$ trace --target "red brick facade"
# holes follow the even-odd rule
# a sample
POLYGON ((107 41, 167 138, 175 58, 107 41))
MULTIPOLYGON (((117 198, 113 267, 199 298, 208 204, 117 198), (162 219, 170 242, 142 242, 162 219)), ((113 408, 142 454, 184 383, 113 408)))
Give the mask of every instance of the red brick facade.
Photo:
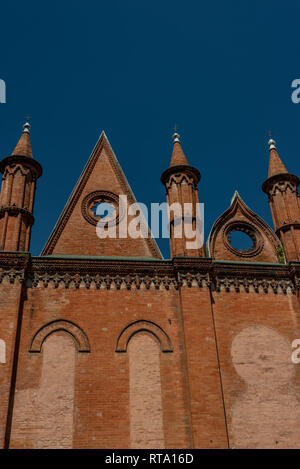
MULTIPOLYGON (((292 341, 300 337, 299 316, 300 258, 298 178, 288 173, 271 143, 269 177, 262 189, 268 194, 274 221, 276 235, 243 201, 236 192, 229 209, 214 223, 206 246, 192 252, 185 250, 184 239, 170 239, 171 260, 163 259, 153 238, 98 239, 92 211, 94 202, 111 201, 114 205, 120 195, 127 195, 131 203, 135 202, 133 193, 103 132, 41 256, 31 256, 29 250, 30 231, 33 221, 33 205, 36 179, 41 175, 41 167, 32 157, 28 127, 26 127, 12 155, 2 161, 0 168, 3 173, 0 204, 0 388, 2 392, 0 407, 0 442, 4 448, 300 448, 300 367, 292 362, 292 341), (243 231, 252 239, 252 248, 243 251, 235 249, 229 241, 233 231, 243 231)), ((162 180, 166 188, 168 202, 191 202, 194 206, 198 200, 197 185, 201 174, 189 165, 176 135, 170 168, 163 173, 162 180)), ((124 215, 118 211, 115 216, 116 225, 124 215)))

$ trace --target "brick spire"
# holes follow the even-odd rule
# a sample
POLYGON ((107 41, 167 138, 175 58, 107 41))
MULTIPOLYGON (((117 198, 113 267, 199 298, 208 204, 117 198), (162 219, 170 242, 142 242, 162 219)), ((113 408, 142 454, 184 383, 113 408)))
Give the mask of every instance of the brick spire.
POLYGON ((270 156, 269 165, 268 176, 269 178, 275 175, 284 173, 284 174, 288 173, 288 172, 281 160, 277 152, 276 146, 276 142, 271 138, 268 143, 270 151, 270 156))
POLYGON ((188 165, 188 162, 181 146, 180 140, 180 136, 176 131, 173 135, 173 150, 171 159, 170 166, 171 167, 179 165, 188 165))
POLYGON ((34 222, 33 211, 36 182, 42 173, 42 169, 39 163, 33 159, 29 133, 30 125, 27 121, 24 125, 24 130, 12 154, 4 159, 0 162, 0 171, 2 174, 2 184, 0 194, 0 251, 28 251, 30 242, 31 229, 34 222))
POLYGON ((23 126, 24 129, 22 134, 12 154, 12 155, 16 156, 16 155, 20 156, 24 156, 28 157, 33 158, 33 157, 30 138, 30 125, 27 121, 23 126))
POLYGON ((300 262, 300 208, 299 197, 297 188, 299 184, 299 180, 297 176, 289 173, 282 162, 277 152, 274 139, 270 139, 268 143, 270 151, 270 160, 269 165, 268 178, 263 184, 262 189, 268 196, 268 198, 276 234, 282 243, 287 261, 295 260, 300 262))
POLYGON ((179 135, 176 131, 173 135, 173 149, 172 156, 169 168, 164 171, 161 177, 161 181, 166 189, 166 193, 167 203, 170 209, 170 249, 171 257, 204 257, 205 253, 201 235, 201 233, 197 232, 197 239, 191 231, 195 232, 196 223, 199 219, 198 208, 199 199, 197 186, 200 179, 200 172, 195 168, 190 166, 181 147, 179 139, 179 135), (191 205, 191 212, 189 217, 184 217, 185 204, 191 205), (175 213, 171 206, 181 206, 181 213, 175 213), (186 233, 190 232, 194 236, 193 241, 194 247, 190 247, 191 240, 186 233), (181 236, 177 236, 178 226, 181 231, 181 236), (200 242, 194 242, 201 238, 200 242))

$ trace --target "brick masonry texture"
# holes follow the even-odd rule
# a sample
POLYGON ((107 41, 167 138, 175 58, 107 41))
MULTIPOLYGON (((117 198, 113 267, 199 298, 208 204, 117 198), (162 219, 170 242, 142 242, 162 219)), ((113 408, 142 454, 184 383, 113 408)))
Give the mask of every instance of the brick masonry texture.
POLYGON ((130 387, 129 391, 130 399, 130 444, 131 448, 164 448, 163 418, 160 367, 160 358, 159 347, 154 338, 141 332, 141 333, 133 337, 129 345, 129 365, 130 387))
MULTIPOLYGON (((94 223, 86 215, 85 201, 96 192, 115 198, 123 194, 136 201, 104 133, 100 138, 40 257, 32 257, 28 251, 36 180, 42 171, 32 156, 29 135, 26 134, 26 146, 17 144, 16 153, 0 164, 3 175, 0 203, 0 337, 5 343, 5 359, 0 361, 0 443, 5 448, 300 448, 300 367, 292 362, 292 341, 300 337, 299 313, 300 258, 298 177, 285 173, 270 174, 263 187, 268 196, 274 221, 275 232, 249 208, 236 192, 226 212, 214 223, 206 246, 190 252, 185 249, 185 240, 170 239, 172 260, 163 260, 153 239, 134 239, 98 240, 94 223), (236 250, 230 243, 230 233, 239 230, 249 235, 254 245, 247 251, 236 250), (18 154, 18 148, 26 148, 27 155, 18 154)), ((188 164, 176 136, 176 156, 162 176, 168 201, 198 202, 199 172, 188 164)))
POLYGON ((40 449, 49 448, 65 449, 72 448, 73 442, 74 410, 75 378, 75 365, 76 355, 74 339, 69 335, 59 331, 57 333, 49 336, 44 343, 40 378, 37 386, 18 390, 16 394, 13 427, 13 431, 16 435, 15 448, 25 448, 34 442, 34 448, 40 449))

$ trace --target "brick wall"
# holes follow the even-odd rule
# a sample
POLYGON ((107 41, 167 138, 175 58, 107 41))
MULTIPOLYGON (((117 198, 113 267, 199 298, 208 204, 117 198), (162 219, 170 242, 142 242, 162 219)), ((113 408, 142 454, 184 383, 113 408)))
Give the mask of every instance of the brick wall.
MULTIPOLYGON (((44 343, 41 353, 33 353, 29 352, 31 342, 34 335, 43 325, 58 319, 63 319, 77 324, 87 336, 90 344, 90 352, 76 352, 73 445, 78 448, 130 448, 130 383, 129 360, 128 352, 122 353, 115 352, 118 337, 124 328, 129 324, 141 319, 151 321, 163 328, 170 338, 174 351, 167 353, 160 351, 160 365, 164 436, 164 447, 187 447, 191 446, 189 422, 189 412, 184 362, 184 348, 181 327, 179 296, 177 290, 109 290, 103 289, 97 290, 53 288, 40 288, 28 289, 28 298, 24 305, 24 316, 21 339, 16 389, 16 395, 20 394, 25 396, 33 389, 40 389, 43 385, 43 367, 44 343)), ((19 434, 20 422, 25 422, 28 417, 26 406, 21 405, 21 399, 14 412, 11 447, 21 447, 19 434)), ((23 445, 28 448, 36 446, 35 435, 28 433, 23 445)), ((36 422, 36 431, 43 426, 43 413, 36 422)))
POLYGON ((299 447, 300 426, 299 419, 300 402, 299 398, 300 374, 299 366, 293 364, 291 359, 292 349, 292 341, 300 336, 299 323, 299 306, 296 296, 270 293, 233 293, 220 292, 215 294, 213 307, 221 368, 225 405, 231 447, 254 448, 274 448, 299 447))

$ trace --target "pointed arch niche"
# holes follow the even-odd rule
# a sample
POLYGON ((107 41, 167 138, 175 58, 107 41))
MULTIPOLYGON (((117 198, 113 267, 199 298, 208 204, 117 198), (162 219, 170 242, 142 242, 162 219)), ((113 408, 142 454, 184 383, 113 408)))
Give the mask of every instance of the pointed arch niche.
POLYGON ((263 262, 278 263, 284 261, 283 251, 279 240, 275 234, 267 224, 244 203, 237 191, 236 191, 232 199, 230 207, 216 220, 210 233, 207 244, 208 255, 214 259, 248 262, 263 262), (232 237, 237 231, 250 241, 247 248, 236 246, 232 243, 232 237))
POLYGON ((154 448, 161 449, 165 447, 164 437, 161 374, 161 352, 171 352, 173 349, 169 338, 165 332, 157 325, 151 322, 145 321, 138 321, 131 324, 124 329, 119 338, 116 349, 117 352, 127 352, 129 363, 129 386, 130 438, 131 448, 140 449, 149 449, 154 448))

